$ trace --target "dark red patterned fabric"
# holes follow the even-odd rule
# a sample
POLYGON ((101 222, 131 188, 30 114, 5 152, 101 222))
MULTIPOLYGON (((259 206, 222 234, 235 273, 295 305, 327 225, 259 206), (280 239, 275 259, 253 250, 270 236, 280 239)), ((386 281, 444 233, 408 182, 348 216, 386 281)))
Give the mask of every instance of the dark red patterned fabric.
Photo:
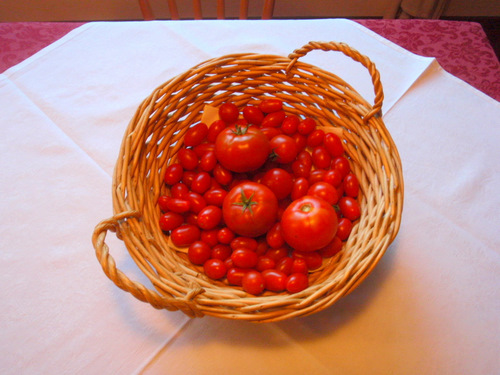
MULTIPOLYGON (((468 22, 433 20, 355 20, 360 24, 404 48, 419 55, 436 58, 442 67, 448 72, 465 81, 496 100, 500 100, 500 64, 480 24, 468 22)), ((41 49, 52 43, 83 23, 55 22, 51 23, 37 22, 22 23, 0 23, 0 72, 22 61, 41 49)))
POLYGON ((480 24, 472 22, 465 22, 434 20, 414 20, 357 20, 357 22, 413 53, 428 57, 435 57, 440 64, 446 71, 470 84, 481 91, 500 101, 500 64, 493 49, 490 44, 485 33, 480 24))

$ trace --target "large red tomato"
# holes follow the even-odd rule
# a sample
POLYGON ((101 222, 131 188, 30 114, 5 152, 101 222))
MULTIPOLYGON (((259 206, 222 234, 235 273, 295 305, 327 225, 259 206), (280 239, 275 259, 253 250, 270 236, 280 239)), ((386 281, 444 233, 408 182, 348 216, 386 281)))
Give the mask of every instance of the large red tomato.
POLYGON ((226 196, 223 203, 223 219, 226 225, 234 232, 242 236, 251 237, 256 237, 265 234, 273 225, 277 221, 278 205, 278 201, 275 195, 268 187, 258 183, 248 181, 240 183, 230 190, 226 196))
POLYGON ((322 199, 317 197, 307 195, 292 202, 283 213, 281 220, 282 234, 285 240, 292 248, 302 251, 314 251, 322 248, 329 244, 335 236, 337 230, 338 224, 337 214, 332 206, 322 199))
POLYGON ((262 166, 266 162, 271 151, 270 141, 256 126, 244 126, 236 125, 225 129, 220 132, 216 139, 215 146, 215 154, 221 165, 227 169, 234 172, 247 172, 255 170, 262 166))

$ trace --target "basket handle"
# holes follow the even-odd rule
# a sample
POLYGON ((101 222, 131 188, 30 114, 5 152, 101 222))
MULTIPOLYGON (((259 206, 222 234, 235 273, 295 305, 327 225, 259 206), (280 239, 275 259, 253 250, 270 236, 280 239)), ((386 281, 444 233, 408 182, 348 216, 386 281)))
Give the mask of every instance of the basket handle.
POLYGON ((384 97, 382 85, 380 81, 380 75, 374 64, 370 59, 344 43, 330 41, 332 42, 310 42, 302 47, 297 49, 287 56, 292 60, 286 68, 286 74, 289 75, 291 70, 300 57, 304 56, 309 52, 313 50, 334 51, 340 51, 357 62, 361 63, 368 71, 371 77, 374 88, 375 95, 374 104, 369 112, 363 117, 363 121, 366 123, 373 117, 377 118, 382 116, 382 112, 381 110, 384 97))
POLYGON ((116 266, 114 259, 109 253, 109 248, 105 242, 105 238, 108 231, 116 232, 117 237, 121 239, 120 226, 124 220, 134 218, 139 219, 141 215, 138 211, 127 211, 115 215, 108 219, 103 220, 95 227, 92 238, 93 245, 95 249, 97 258, 100 263, 105 274, 111 280, 121 289, 132 294, 136 298, 143 302, 148 303, 157 309, 167 309, 172 311, 181 310, 187 315, 191 317, 200 317, 204 315, 195 305, 192 301, 194 297, 203 291, 202 287, 194 288, 188 293, 185 298, 171 298, 163 296, 137 282, 132 281, 121 271, 116 266))

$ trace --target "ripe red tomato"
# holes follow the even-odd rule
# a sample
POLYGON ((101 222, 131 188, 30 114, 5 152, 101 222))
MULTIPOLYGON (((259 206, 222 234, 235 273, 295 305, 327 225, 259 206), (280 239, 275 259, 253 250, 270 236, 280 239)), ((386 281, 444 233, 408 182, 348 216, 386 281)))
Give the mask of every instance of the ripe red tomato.
POLYGON ((194 150, 185 148, 181 148, 178 152, 178 154, 177 154, 179 162, 185 170, 193 170, 198 166, 199 158, 197 154, 196 154, 194 150))
POLYGON ((286 286, 286 290, 290 293, 297 293, 304 290, 309 286, 309 282, 308 277, 306 274, 302 273, 293 273, 288 277, 286 286))
POLYGON ((280 292, 285 291, 288 278, 286 274, 281 271, 273 269, 268 269, 261 272, 264 280, 265 289, 274 292, 280 292))
POLYGON ((258 107, 250 105, 248 105, 243 108, 243 116, 246 121, 250 124, 259 126, 262 122, 264 118, 264 114, 263 113, 258 107))
POLYGON ((261 294, 264 290, 265 286, 264 282, 264 278, 260 272, 253 270, 251 270, 244 275, 242 279, 242 286, 244 291, 250 294, 257 295, 261 294))
POLYGON ((292 202, 285 211, 281 219, 282 234, 286 242, 294 249, 302 251, 314 251, 320 249, 330 243, 336 233, 338 224, 337 215, 334 208, 324 200, 313 196, 307 195, 292 202))
POLYGON ((322 144, 324 140, 325 134, 325 132, 321 129, 316 129, 311 132, 307 137, 307 146, 312 147, 316 147, 322 144))
POLYGON ((278 222, 272 226, 269 230, 266 235, 266 240, 268 244, 271 248, 279 248, 284 246, 285 242, 285 241, 281 233, 281 226, 280 222, 278 222))
POLYGON ((186 147, 190 147, 199 145, 204 140, 208 133, 208 126, 204 123, 200 123, 196 125, 189 128, 184 136, 184 144, 186 147))
POLYGON ((209 173, 204 171, 196 174, 191 184, 191 190, 194 192, 201 194, 205 193, 210 187, 211 185, 211 177, 209 173))
POLYGON ((200 228, 206 230, 214 229, 221 222, 222 216, 222 211, 220 207, 210 205, 203 208, 198 214, 197 223, 200 228))
POLYGON ((167 209, 173 212, 180 213, 188 212, 191 208, 191 204, 190 204, 189 200, 180 199, 176 198, 170 198, 166 203, 167 209))
POLYGON ((214 179, 221 185, 228 185, 232 182, 233 178, 232 172, 225 168, 220 164, 217 164, 214 168, 212 174, 213 172, 214 179))
POLYGON ((308 273, 307 263, 306 263, 305 259, 301 258, 292 258, 293 260, 291 271, 291 274, 296 273, 302 273, 307 275, 308 273))
POLYGON ((215 153, 215 151, 208 151, 200 157, 200 161, 199 166, 202 171, 208 172, 212 171, 217 164, 217 159, 215 153))
POLYGON ((318 251, 310 251, 306 252, 294 250, 292 253, 292 257, 295 258, 301 258, 305 260, 308 270, 314 270, 318 268, 322 265, 323 258, 322 257, 319 253, 318 251))
MULTIPOLYGON (((201 240, 206 243, 210 246, 213 247, 220 243, 219 242, 217 238, 218 229, 211 229, 209 230, 202 230, 201 233, 201 240)), ((198 225, 197 223, 196 221, 196 225, 198 225)))
POLYGON ((327 149, 330 155, 334 158, 341 156, 344 153, 344 149, 343 144, 339 136, 333 133, 328 133, 325 135, 324 144, 325 148, 327 149))
POLYGON ((187 246, 200 239, 201 234, 200 230, 196 225, 190 224, 186 224, 178 227, 171 231, 170 237, 174 245, 179 247, 183 247, 187 246))
POLYGON ((208 259, 203 265, 204 271, 207 276, 212 279, 217 280, 222 278, 226 275, 227 269, 225 264, 223 260, 217 259, 208 259))
POLYGON ((306 118, 300 122, 298 126, 298 132, 303 135, 307 135, 311 133, 316 127, 316 122, 314 119, 310 118, 306 118))
POLYGON ((188 251, 188 259, 194 264, 198 265, 202 265, 210 258, 212 250, 208 244, 202 241, 195 241, 189 246, 188 251))
POLYGON ((292 200, 296 200, 306 195, 308 191, 309 187, 309 183, 307 179, 303 177, 298 177, 294 182, 294 183, 291 194, 291 198, 292 200))
POLYGON ((206 137, 209 142, 214 143, 218 135, 221 131, 227 127, 227 124, 222 120, 215 120, 210 126, 206 137))
POLYGON ((221 244, 225 244, 227 245, 231 243, 231 242, 235 237, 235 235, 229 228, 225 227, 220 229, 219 228, 217 235, 217 239, 221 244))
POLYGON ((314 148, 312 153, 313 165, 318 169, 326 169, 330 167, 331 161, 331 157, 325 147, 321 146, 316 146, 318 147, 314 148))
POLYGON ((286 197, 291 193, 293 186, 293 179, 291 175, 285 170, 281 168, 273 168, 266 172, 262 178, 260 182, 264 185, 271 189, 276 196, 278 200, 282 199, 286 197))
POLYGON ((283 121, 282 125, 281 126, 282 132, 285 134, 290 135, 294 134, 297 130, 300 120, 298 116, 294 115, 288 115, 283 121))
POLYGON ((184 217, 180 214, 173 212, 166 212, 161 216, 159 221, 160 227, 163 231, 170 231, 178 227, 184 223, 184 217))
POLYGON ((237 106, 233 103, 224 103, 219 107, 218 112, 220 119, 227 123, 227 124, 231 124, 237 121, 239 116, 239 110, 237 106))
POLYGON ((278 207, 278 200, 272 191, 267 186, 253 182, 243 182, 230 190, 223 202, 223 219, 227 226, 234 232, 242 236, 255 237, 265 234, 270 229, 277 219, 278 207))
POLYGON ((278 135, 272 138, 270 142, 270 146, 273 152, 272 157, 275 161, 279 163, 286 164, 292 162, 296 157, 298 152, 296 143, 292 137, 283 134, 282 135, 278 135))
POLYGON ((251 237, 246 237, 238 236, 240 237, 236 237, 230 242, 230 246, 233 250, 240 249, 245 249, 253 251, 257 251, 258 243, 256 239, 251 237))
POLYGON ((332 165, 335 169, 339 170, 342 176, 344 179, 351 170, 349 161, 346 157, 342 156, 339 156, 333 160, 332 165))
POLYGON ((352 221, 353 221, 357 220, 360 216, 360 207, 358 202, 354 198, 346 196, 343 196, 339 201, 339 207, 343 216, 352 221))
POLYGON ((341 218, 339 221, 339 224, 336 236, 340 238, 341 241, 346 241, 349 236, 352 230, 352 223, 349 219, 345 218, 341 218))
POLYGON ((227 245, 222 244, 218 244, 212 247, 210 258, 219 259, 224 261, 230 257, 232 253, 232 249, 227 245))
POLYGON ((359 192, 359 182, 355 174, 351 173, 350 173, 344 178, 343 183, 343 185, 345 194, 351 197, 356 198, 359 192))
MULTIPOLYGON (((330 244, 329 244, 325 247, 317 251, 324 258, 328 258, 333 256, 337 254, 342 248, 342 240, 338 237, 338 233, 335 237, 330 244)), ((337 233, 339 232, 340 228, 340 224, 339 223, 339 228, 337 232, 337 233)))
POLYGON ((294 258, 287 256, 288 257, 284 257, 277 262, 275 269, 282 272, 286 275, 290 275, 292 273, 292 269, 294 260, 294 258))
POLYGON ((278 112, 273 112, 266 115, 263 120, 261 124, 261 127, 277 128, 281 126, 287 114, 283 111, 276 111, 278 112))
POLYGON ((237 249, 232 252, 231 257, 233 263, 236 267, 243 268, 252 268, 256 266, 258 262, 258 255, 253 251, 246 249, 237 249))
POLYGON ((210 189, 204 193, 203 197, 208 205, 216 205, 214 206, 222 207, 223 201, 226 195, 227 195, 227 191, 223 189, 219 188, 212 188, 210 189))
POLYGON ((215 151, 217 159, 222 166, 231 171, 236 172, 247 172, 255 170, 262 166, 266 162, 271 151, 270 141, 256 126, 232 126, 221 131, 217 137, 215 144, 215 151))
POLYGON ((259 108, 262 112, 267 113, 276 112, 282 110, 283 106, 283 104, 281 100, 277 99, 265 99, 259 103, 259 108))
POLYGON ((183 168, 180 163, 175 163, 170 165, 166 168, 166 169, 164 177, 164 182, 169 185, 173 185, 181 181, 184 172, 183 168))
POLYGON ((261 272, 267 269, 273 269, 275 266, 276 262, 271 258, 267 256, 263 255, 261 256, 259 256, 258 261, 256 267, 255 267, 257 271, 261 272))
POLYGON ((171 194, 172 197, 175 198, 186 199, 187 196, 189 192, 189 188, 184 183, 180 182, 173 185, 170 190, 171 194))
POLYGON ((330 204, 336 204, 339 198, 337 194, 337 190, 333 186, 326 182, 321 181, 315 183, 311 186, 309 188, 306 195, 310 195, 318 197, 324 200, 330 204))
POLYGON ((226 277, 229 284, 238 286, 242 286, 243 278, 246 273, 249 272, 249 269, 245 269, 234 267, 228 269, 226 277))

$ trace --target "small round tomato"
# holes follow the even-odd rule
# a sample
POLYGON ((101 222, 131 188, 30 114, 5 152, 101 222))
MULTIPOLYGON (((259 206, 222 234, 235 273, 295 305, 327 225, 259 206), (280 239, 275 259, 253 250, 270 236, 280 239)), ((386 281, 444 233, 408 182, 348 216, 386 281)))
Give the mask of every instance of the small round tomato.
POLYGON ((282 230, 282 234, 286 242, 294 249, 302 251, 315 251, 327 245, 334 238, 338 224, 337 215, 334 208, 323 199, 307 195, 292 202, 285 211, 281 219, 282 230))
POLYGON ((276 136, 282 134, 281 130, 279 128, 269 127, 260 127, 261 132, 270 140, 276 136))
POLYGON ((187 195, 185 199, 189 202, 190 210, 192 212, 198 214, 202 209, 206 207, 206 203, 203 197, 198 193, 191 191, 187 194, 187 195))
POLYGON ((351 170, 349 161, 346 157, 342 156, 338 156, 340 157, 335 158, 332 163, 332 167, 336 169, 341 173, 342 177, 342 179, 346 177, 347 175, 351 170))
POLYGON ((237 106, 233 103, 228 103, 223 104, 219 107, 218 112, 220 119, 224 121, 225 123, 230 124, 235 123, 238 119, 239 115, 239 111, 237 106))
POLYGON ((302 151, 306 148, 307 144, 307 140, 306 136, 297 132, 291 135, 291 136, 294 140, 296 142, 297 150, 298 152, 302 151))
POLYGON ((294 259, 293 257, 287 256, 288 257, 284 257, 278 262, 277 263, 275 269, 282 272, 286 275, 290 275, 292 270, 294 259))
POLYGON ((202 155, 200 159, 199 166, 202 171, 208 172, 212 171, 217 164, 217 159, 215 153, 215 151, 208 151, 202 155))
POLYGON ((210 258, 212 250, 208 244, 202 241, 195 241, 189 246, 187 254, 188 254, 188 258, 193 264, 198 265, 202 265, 210 258))
POLYGON ((260 102, 259 104, 259 108, 262 112, 266 113, 270 113, 280 111, 283 109, 283 104, 281 100, 272 98, 274 99, 266 99, 260 102))
POLYGON ((245 269, 234 267, 228 269, 226 277, 229 284, 238 286, 242 286, 243 278, 246 273, 249 272, 249 269, 245 269))
POLYGON ((324 140, 325 134, 325 132, 321 129, 314 129, 307 137, 307 146, 312 147, 316 147, 322 144, 324 140))
POLYGON ((223 206, 223 219, 227 226, 234 232, 242 236, 255 237, 265 234, 272 226, 277 219, 278 207, 278 200, 272 191, 264 185, 253 182, 243 182, 231 189, 224 199, 223 206))
POLYGON ((294 115, 288 115, 283 121, 281 127, 282 132, 285 134, 290 135, 294 134, 297 130, 298 126, 300 122, 300 118, 298 116, 294 115))
POLYGON ((298 126, 298 132, 303 135, 307 135, 314 131, 316 127, 316 122, 314 119, 310 118, 306 118, 300 122, 298 126))
POLYGON ((180 163, 175 163, 170 165, 166 168, 164 178, 164 182, 168 185, 173 185, 181 181, 181 180, 183 176, 184 170, 180 163))
POLYGON ((266 251, 265 256, 270 258, 276 262, 277 262, 284 257, 288 256, 289 252, 288 248, 284 247, 280 247, 282 248, 271 248, 266 251))
POLYGON ((291 271, 291 274, 296 273, 302 273, 306 275, 307 275, 309 271, 305 259, 301 258, 292 258, 293 260, 291 271))
POLYGON ((255 270, 251 270, 244 275, 242 279, 242 286, 244 291, 248 293, 253 295, 257 295, 261 294, 264 290, 265 286, 263 277, 261 273, 255 270))
POLYGON ((220 164, 217 164, 212 171, 215 181, 221 185, 228 185, 232 182, 233 178, 232 172, 227 169, 220 164))
MULTIPOLYGON (((329 244, 325 247, 317 251, 324 258, 328 258, 333 256, 340 252, 342 248, 342 240, 336 235, 330 244, 329 244)), ((339 227, 340 229, 340 225, 339 223, 339 227)))
POLYGON ((184 169, 189 170, 193 170, 198 166, 199 158, 197 154, 196 154, 194 150, 185 148, 181 148, 178 152, 177 156, 178 156, 179 163, 181 164, 184 169))
POLYGON ((208 133, 206 137, 208 141, 209 142, 214 143, 219 133, 227 127, 227 124, 223 121, 219 119, 220 120, 215 120, 210 126, 208 130, 208 133))
POLYGON ((186 199, 187 196, 189 192, 189 188, 184 183, 180 182, 173 185, 170 190, 171 196, 174 198, 186 199))
POLYGON ((160 228, 164 231, 170 231, 178 227, 184 223, 184 217, 180 214, 173 212, 167 212, 161 216, 159 220, 160 228))
POLYGON ((191 184, 191 190, 194 192, 201 194, 205 193, 210 187, 211 185, 211 177, 209 173, 204 171, 196 174, 191 184))
POLYGON ((302 273, 293 273, 288 277, 286 286, 286 290, 290 293, 297 293, 302 291, 306 289, 309 285, 309 283, 308 276, 302 273))
POLYGON ((292 172, 295 177, 301 177, 308 178, 310 174, 312 168, 304 164, 300 161, 298 160, 294 160, 291 166, 292 168, 292 172))
POLYGON ((341 185, 342 181, 342 176, 339 170, 335 169, 331 169, 331 170, 326 171, 323 177, 323 181, 328 183, 336 188, 337 188, 341 185))
POLYGON ((353 197, 343 196, 339 201, 339 207, 343 216, 352 221, 353 221, 357 220, 360 216, 360 208, 359 204, 356 199, 352 198, 353 197))
POLYGON ((187 212, 191 209, 191 205, 189 201, 189 200, 174 198, 170 198, 166 203, 168 210, 177 213, 183 213, 187 212))
MULTIPOLYGON (((201 233, 201 240, 206 243, 211 247, 215 246, 220 243, 219 242, 217 238, 217 235, 218 229, 212 229, 208 230, 202 230, 201 233)), ((198 225, 197 222, 198 218, 197 216, 196 225, 198 225)))
POLYGON ((343 181, 343 185, 345 194, 351 197, 356 198, 359 192, 359 182, 355 174, 351 173, 350 173, 345 176, 345 177, 343 181))
POLYGON ((243 268, 253 268, 257 265, 258 259, 258 255, 253 251, 246 249, 237 249, 232 252, 231 257, 233 263, 236 267, 243 268))
POLYGON ((192 148, 192 149, 199 158, 200 158, 205 154, 210 151, 214 151, 215 147, 215 144, 212 142, 208 143, 202 143, 192 148))
POLYGON ((293 179, 291 175, 285 170, 281 168, 274 168, 267 171, 263 176, 260 182, 264 185, 271 189, 276 196, 278 200, 282 199, 286 197, 291 193, 293 186, 293 179))
POLYGON ((285 243, 285 241, 281 233, 281 226, 280 222, 278 222, 272 226, 269 230, 266 235, 266 240, 268 244, 271 248, 278 248, 282 247, 285 243))
POLYGON ((270 146, 272 151, 272 159, 279 163, 286 164, 292 162, 296 157, 298 152, 296 143, 295 143, 294 139, 289 136, 282 134, 283 135, 278 135, 272 138, 270 142, 270 146))
POLYGON ((309 188, 306 195, 310 195, 318 197, 324 200, 330 204, 336 204, 339 198, 337 195, 337 190, 333 186, 326 182, 321 181, 315 183, 311 186, 309 188))
POLYGON ((171 197, 166 195, 161 195, 158 199, 158 205, 159 207, 162 212, 166 212, 169 211, 168 205, 167 204, 171 197))
POLYGON ((286 117, 286 113, 283 111, 276 111, 278 112, 273 112, 266 115, 263 120, 260 127, 264 127, 277 128, 281 126, 283 122, 286 117))
POLYGON ((222 260, 218 259, 208 259, 203 265, 204 271, 207 276, 212 279, 217 280, 222 278, 226 275, 227 271, 226 265, 225 264, 222 260))
POLYGON ((276 262, 271 258, 267 256, 263 255, 261 256, 259 256, 258 261, 256 267, 255 267, 257 271, 261 272, 267 269, 273 269, 275 266, 276 262))
POLYGON ((331 156, 331 157, 335 158, 343 155, 344 151, 344 149, 342 141, 339 136, 333 133, 327 133, 325 136, 323 144, 328 151, 331 156))
POLYGON ((225 227, 220 229, 219 228, 217 235, 217 240, 222 244, 224 244, 229 245, 231 242, 235 237, 235 235, 229 228, 225 227))
POLYGON ((316 146, 318 147, 314 148, 312 153, 313 165, 318 169, 326 169, 330 167, 331 163, 331 157, 325 147, 321 146, 316 146))
POLYGON ((294 182, 294 183, 291 194, 291 198, 292 200, 296 200, 306 195, 308 191, 309 187, 309 183, 307 179, 303 177, 298 177, 294 182))
POLYGON ((255 238, 238 236, 231 240, 230 245, 233 250, 240 249, 245 249, 253 251, 257 251, 256 250, 258 246, 258 242, 255 238))
POLYGON ((339 221, 339 224, 336 236, 342 241, 346 241, 349 236, 352 230, 352 223, 349 219, 345 218, 341 218, 339 221))
POLYGON ((260 126, 264 118, 264 114, 263 113, 257 106, 248 105, 243 108, 243 109, 242 113, 245 120, 250 124, 260 126))
POLYGON ((184 136, 184 144, 186 147, 190 147, 199 145, 204 140, 208 133, 208 126, 204 123, 200 123, 196 125, 189 128, 184 136))
POLYGON ((286 274, 279 270, 271 269, 262 271, 262 273, 264 280, 265 289, 274 292, 280 292, 285 291, 288 278, 286 274))
POLYGON ((222 207, 223 201, 226 195, 227 195, 227 191, 223 189, 219 188, 214 188, 210 189, 204 193, 203 197, 208 205, 214 205, 220 207, 222 207))
POLYGON ((211 251, 211 258, 218 259, 225 261, 226 259, 230 258, 232 253, 232 249, 227 245, 222 244, 218 244, 214 246, 213 247, 211 251))
POLYGON ((178 227, 172 230, 170 237, 174 245, 178 247, 183 247, 187 246, 200 239, 201 234, 200 230, 197 226, 190 224, 186 224, 178 227))
POLYGON ((217 137, 215 144, 215 151, 217 159, 221 165, 233 172, 247 172, 255 170, 262 166, 266 162, 271 151, 270 141, 256 126, 232 126, 221 131, 217 137))
POLYGON ((322 266, 323 258, 318 251, 309 251, 305 252, 294 250, 292 253, 292 257, 295 258, 301 258, 305 260, 308 270, 315 270, 322 266))
POLYGON ((214 228, 219 225, 222 219, 222 211, 220 207, 210 205, 203 208, 198 214, 197 222, 198 226, 202 229, 209 230, 214 228))

